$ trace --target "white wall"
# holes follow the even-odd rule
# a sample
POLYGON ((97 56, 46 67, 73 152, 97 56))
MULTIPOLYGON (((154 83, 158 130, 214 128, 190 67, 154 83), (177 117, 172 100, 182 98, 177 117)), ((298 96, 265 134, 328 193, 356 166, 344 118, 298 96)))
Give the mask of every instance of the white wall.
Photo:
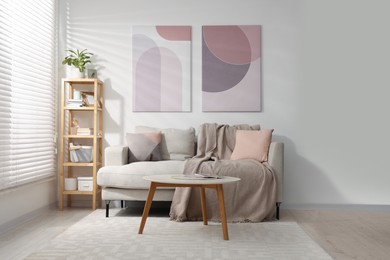
POLYGON ((163 1, 153 0, 136 1, 120 0, 68 0, 60 2, 61 25, 60 46, 61 55, 69 48, 87 48, 96 54, 95 64, 100 79, 105 81, 104 146, 124 143, 124 134, 133 130, 134 125, 139 124, 162 127, 197 127, 203 122, 260 124, 264 127, 275 128, 274 139, 285 142, 285 205, 330 204, 359 204, 390 205, 390 191, 387 187, 390 182, 386 150, 389 146, 388 99, 390 91, 388 82, 389 40, 387 25, 390 21, 386 15, 389 5, 386 1, 344 1, 236 0, 200 0, 196 1, 168 0, 163 1), (202 113, 201 108, 201 25, 220 25, 255 24, 262 25, 262 75, 263 111, 259 113, 202 113), (131 25, 192 25, 192 113, 132 113, 131 25))
POLYGON ((291 194, 290 203, 334 203, 390 205, 390 173, 388 163, 390 140, 389 134, 390 130, 389 117, 390 105, 389 101, 390 93, 389 83, 390 37, 388 30, 390 19, 387 11, 390 7, 390 2, 381 0, 365 1, 344 0, 340 1, 331 1, 306 1, 304 7, 304 36, 303 40, 304 57, 302 71, 302 84, 296 91, 295 96, 300 99, 294 128, 300 132, 292 140, 295 146, 296 162, 291 162, 292 174, 288 176, 287 194, 291 194))

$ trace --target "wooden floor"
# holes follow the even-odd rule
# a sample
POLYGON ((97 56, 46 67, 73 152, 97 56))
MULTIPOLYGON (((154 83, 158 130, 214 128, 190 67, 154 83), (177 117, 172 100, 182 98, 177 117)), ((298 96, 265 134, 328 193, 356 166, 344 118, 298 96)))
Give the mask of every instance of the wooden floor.
MULTIPOLYGON (((309 236, 321 246, 335 259, 390 259, 390 212, 355 211, 339 210, 281 210, 281 221, 296 221, 306 232, 309 236)), ((63 232, 67 228, 92 212, 88 209, 66 209, 65 211, 51 210, 39 217, 26 222, 18 226, 0 234, 0 259, 23 259, 56 236, 63 232)), ((133 214, 141 216, 142 210, 135 210, 133 214)))
POLYGON ((290 219, 296 221, 306 232, 315 241, 330 255, 335 259, 368 259, 366 260, 377 259, 386 260, 390 259, 390 212, 357 211, 337 210, 286 210, 283 219, 290 219))

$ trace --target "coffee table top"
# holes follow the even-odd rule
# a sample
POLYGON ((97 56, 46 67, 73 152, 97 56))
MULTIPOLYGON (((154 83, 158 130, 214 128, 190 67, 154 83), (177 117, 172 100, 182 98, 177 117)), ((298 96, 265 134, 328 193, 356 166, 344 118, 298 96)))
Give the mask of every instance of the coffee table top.
POLYGON ((225 176, 218 178, 204 178, 184 177, 188 175, 151 175, 147 176, 144 176, 143 179, 153 182, 161 183, 174 184, 222 184, 240 181, 240 178, 225 176))

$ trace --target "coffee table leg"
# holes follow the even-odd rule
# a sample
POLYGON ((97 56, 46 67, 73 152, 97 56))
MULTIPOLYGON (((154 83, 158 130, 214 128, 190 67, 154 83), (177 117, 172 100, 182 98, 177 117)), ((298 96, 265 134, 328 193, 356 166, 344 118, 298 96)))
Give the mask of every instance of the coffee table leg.
POLYGON ((207 217, 206 204, 205 189, 202 185, 200 188, 201 202, 202 215, 203 219, 203 224, 206 225, 208 224, 207 217))
POLYGON ((224 196, 222 184, 218 184, 216 185, 218 198, 220 211, 221 220, 223 235, 224 240, 229 240, 228 234, 228 230, 227 223, 225 205, 224 200, 224 196))
POLYGON ((150 208, 154 195, 156 188, 156 184, 153 182, 151 182, 147 198, 144 208, 141 222, 138 234, 142 234, 149 212, 150 208))

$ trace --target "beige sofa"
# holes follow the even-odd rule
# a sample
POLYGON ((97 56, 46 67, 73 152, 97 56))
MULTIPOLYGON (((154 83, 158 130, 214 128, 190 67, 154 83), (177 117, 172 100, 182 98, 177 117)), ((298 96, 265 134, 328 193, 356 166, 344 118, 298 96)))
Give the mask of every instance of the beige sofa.
MULTIPOLYGON (((165 174, 178 175, 182 174, 186 159, 194 156, 196 148, 196 140, 194 128, 184 129, 159 129, 141 126, 135 127, 135 132, 161 131, 162 135, 162 139, 160 145, 162 161, 143 161, 128 163, 129 157, 129 147, 124 145, 120 146, 107 147, 105 150, 105 166, 98 171, 97 178, 97 184, 102 187, 102 198, 106 203, 106 217, 109 217, 109 207, 111 201, 145 201, 147 196, 150 183, 141 177, 148 175, 161 175, 165 174)), ((277 191, 276 218, 279 219, 279 208, 280 204, 283 200, 283 179, 284 171, 283 167, 284 161, 284 144, 279 142, 271 142, 268 157, 268 162, 276 174, 277 182, 277 191)), ((174 188, 166 188, 157 190, 154 196, 154 201, 171 201, 174 193, 174 188)))

